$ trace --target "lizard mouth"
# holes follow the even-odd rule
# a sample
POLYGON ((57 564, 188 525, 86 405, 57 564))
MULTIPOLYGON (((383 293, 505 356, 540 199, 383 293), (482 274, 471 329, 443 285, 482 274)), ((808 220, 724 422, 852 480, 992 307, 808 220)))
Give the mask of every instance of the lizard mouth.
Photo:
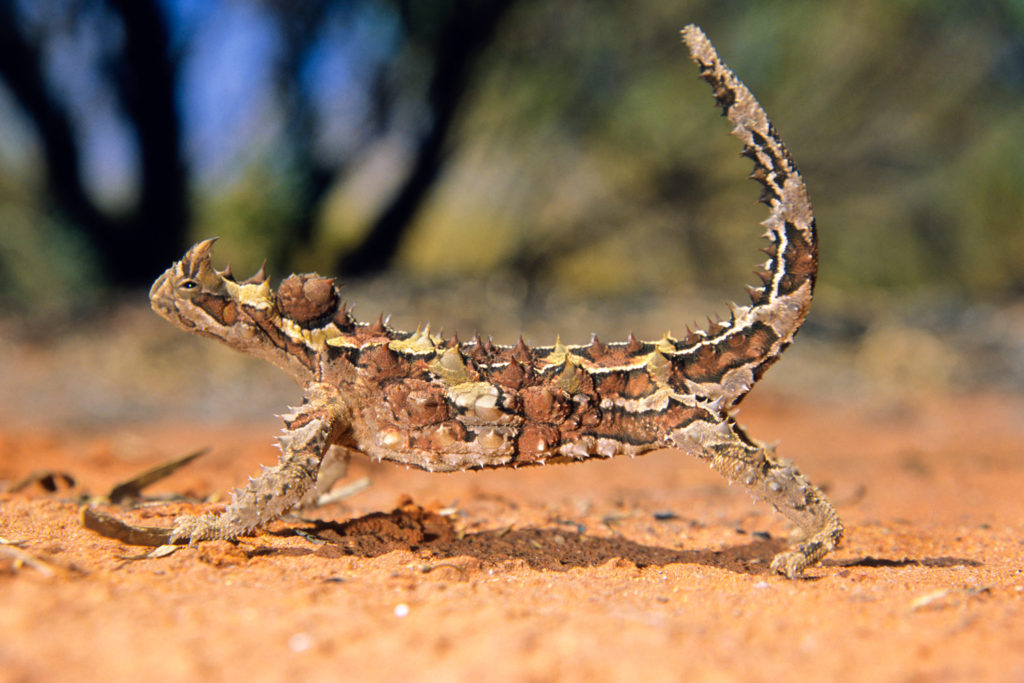
POLYGON ((149 295, 152 309, 162 317, 173 322, 179 318, 177 310, 167 290, 169 286, 168 281, 169 272, 165 272, 155 281, 150 290, 149 295))

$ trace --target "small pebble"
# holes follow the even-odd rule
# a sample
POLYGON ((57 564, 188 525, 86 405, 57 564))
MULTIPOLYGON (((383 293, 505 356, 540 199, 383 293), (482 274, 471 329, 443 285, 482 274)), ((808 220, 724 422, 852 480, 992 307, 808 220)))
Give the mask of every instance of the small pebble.
POLYGON ((291 651, 295 653, 303 652, 311 648, 313 643, 312 639, 308 634, 299 632, 291 636, 288 641, 288 646, 291 651))

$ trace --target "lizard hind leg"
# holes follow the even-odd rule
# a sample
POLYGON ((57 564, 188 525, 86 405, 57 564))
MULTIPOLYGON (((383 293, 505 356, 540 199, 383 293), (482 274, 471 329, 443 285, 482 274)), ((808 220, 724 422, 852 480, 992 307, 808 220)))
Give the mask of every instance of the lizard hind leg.
POLYGON ((296 505, 294 509, 305 509, 318 507, 325 500, 334 484, 348 475, 348 468, 354 451, 337 443, 328 448, 321 462, 315 484, 303 496, 301 501, 296 505))
POLYGON ((835 510, 823 492, 815 486, 791 464, 775 457, 773 449, 753 441, 730 417, 714 425, 701 422, 697 433, 690 434, 688 430, 674 433, 671 440, 674 446, 708 461, 711 467, 731 481, 743 484, 758 499, 766 501, 795 526, 790 547, 773 558, 771 570, 792 579, 800 576, 805 568, 816 563, 837 546, 843 535, 844 527, 835 510))
POLYGON ((284 416, 286 426, 285 433, 278 438, 281 455, 277 466, 264 468, 260 476, 249 480, 248 484, 232 493, 232 501, 222 513, 178 517, 170 538, 171 542, 185 541, 192 542, 215 539, 230 540, 250 532, 278 518, 301 501, 306 493, 315 487, 324 457, 331 445, 332 437, 340 428, 338 415, 320 400, 310 400, 294 413, 284 416))

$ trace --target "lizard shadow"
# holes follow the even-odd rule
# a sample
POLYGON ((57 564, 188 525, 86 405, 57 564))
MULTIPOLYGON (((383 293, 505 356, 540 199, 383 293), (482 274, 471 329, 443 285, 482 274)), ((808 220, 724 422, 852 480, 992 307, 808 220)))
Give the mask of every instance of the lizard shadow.
POLYGON ((742 574, 767 574, 772 557, 786 545, 780 540, 758 540, 717 549, 703 548, 683 549, 643 544, 618 535, 600 536, 554 528, 526 528, 510 531, 484 531, 468 535, 437 550, 452 557, 466 554, 492 561, 496 559, 520 559, 532 569, 562 571, 580 567, 596 567, 612 562, 626 562, 639 569, 677 564, 693 564, 720 568, 742 574))
POLYGON ((720 568, 742 574, 767 574, 771 558, 787 544, 779 539, 760 539, 719 549, 677 549, 639 543, 619 535, 600 536, 554 527, 486 530, 462 534, 405 532, 391 533, 391 529, 375 529, 372 533, 352 534, 350 522, 311 521, 306 529, 281 530, 281 534, 302 536, 320 545, 310 553, 328 557, 352 556, 371 559, 399 549, 423 553, 433 562, 463 557, 474 557, 485 565, 522 562, 532 570, 568 571, 574 568, 597 567, 610 562, 624 562, 638 569, 676 564, 695 564, 720 568))
MULTIPOLYGON (((691 564, 725 569, 737 574, 768 575, 772 558, 789 544, 784 539, 756 537, 748 542, 730 545, 717 549, 704 548, 682 549, 642 544, 620 535, 601 536, 555 527, 504 528, 457 534, 448 521, 432 513, 411 519, 397 511, 390 513, 376 513, 344 522, 307 519, 305 528, 291 527, 275 533, 281 535, 296 535, 318 544, 308 553, 326 557, 352 557, 373 558, 398 550, 423 553, 428 563, 473 556, 485 566, 519 562, 536 571, 568 571, 574 568, 598 567, 611 562, 625 562, 638 569, 676 564, 691 564)), ((944 568, 961 566, 976 567, 983 564, 975 560, 951 556, 895 559, 864 556, 848 559, 825 559, 821 566, 835 569, 862 568, 879 569, 909 567, 944 568)))
POLYGON ((890 568, 913 567, 936 568, 965 567, 982 567, 983 563, 973 559, 950 556, 946 556, 919 558, 902 557, 898 559, 881 558, 868 555, 862 557, 850 559, 826 559, 821 562, 822 566, 842 568, 858 567, 867 568, 890 568))

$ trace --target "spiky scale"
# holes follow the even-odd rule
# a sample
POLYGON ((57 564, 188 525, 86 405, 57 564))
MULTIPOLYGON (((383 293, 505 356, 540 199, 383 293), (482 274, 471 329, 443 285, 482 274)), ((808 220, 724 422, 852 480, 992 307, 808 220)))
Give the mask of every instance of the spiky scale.
POLYGON ((529 362, 532 358, 532 354, 529 347, 525 342, 522 336, 519 336, 517 343, 512 352, 511 357, 520 362, 529 362))
POLYGON ((384 335, 387 331, 384 319, 384 315, 382 312, 373 324, 368 328, 368 332, 373 335, 384 335))
POLYGON ((625 351, 632 354, 638 353, 643 347, 645 345, 637 339, 631 331, 630 331, 625 351))
POLYGON ((261 284, 267 281, 266 260, 264 260, 260 267, 255 273, 240 284, 261 284))

